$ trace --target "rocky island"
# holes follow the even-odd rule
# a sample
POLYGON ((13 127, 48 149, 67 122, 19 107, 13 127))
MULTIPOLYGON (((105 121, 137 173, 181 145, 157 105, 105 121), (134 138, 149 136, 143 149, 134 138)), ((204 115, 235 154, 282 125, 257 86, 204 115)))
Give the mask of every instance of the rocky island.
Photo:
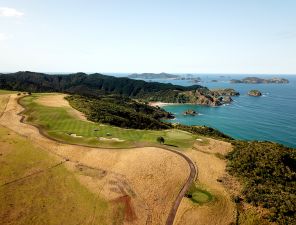
POLYGON ((258 90, 250 90, 248 93, 249 96, 253 96, 257 97, 262 95, 262 93, 258 90))
POLYGON ((189 109, 187 110, 182 114, 185 115, 189 115, 194 116, 198 114, 195 110, 189 109))
POLYGON ((269 84, 273 83, 278 84, 285 84, 289 83, 289 80, 284 78, 279 78, 273 77, 275 78, 266 79, 255 77, 247 77, 245 78, 240 80, 238 79, 234 79, 230 80, 230 83, 238 83, 255 84, 269 84))

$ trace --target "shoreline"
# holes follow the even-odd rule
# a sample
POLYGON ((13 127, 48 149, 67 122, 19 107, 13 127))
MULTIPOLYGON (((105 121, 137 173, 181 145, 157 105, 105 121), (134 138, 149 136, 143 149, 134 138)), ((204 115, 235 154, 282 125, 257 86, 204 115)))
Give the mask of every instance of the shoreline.
POLYGON ((149 106, 158 107, 156 106, 160 107, 168 105, 180 105, 183 103, 172 103, 158 102, 149 102, 148 104, 149 106))

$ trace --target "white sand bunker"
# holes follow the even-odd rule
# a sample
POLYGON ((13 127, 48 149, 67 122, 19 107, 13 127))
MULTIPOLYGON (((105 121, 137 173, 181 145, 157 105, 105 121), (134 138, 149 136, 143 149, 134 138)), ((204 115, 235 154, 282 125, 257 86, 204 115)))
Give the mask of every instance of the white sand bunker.
POLYGON ((117 138, 109 138, 99 137, 98 139, 101 141, 113 141, 120 142, 124 142, 124 140, 117 138))
POLYGON ((204 140, 200 139, 196 139, 196 141, 202 142, 204 140))
POLYGON ((84 137, 79 135, 78 135, 74 133, 69 134, 71 137, 80 138, 84 137))

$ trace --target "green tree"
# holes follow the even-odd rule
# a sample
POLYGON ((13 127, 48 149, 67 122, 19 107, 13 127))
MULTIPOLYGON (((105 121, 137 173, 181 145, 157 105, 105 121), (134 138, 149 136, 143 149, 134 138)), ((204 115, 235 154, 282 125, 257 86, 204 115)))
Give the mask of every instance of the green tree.
POLYGON ((158 137, 157 138, 157 142, 161 143, 159 144, 164 144, 165 140, 162 136, 158 137))

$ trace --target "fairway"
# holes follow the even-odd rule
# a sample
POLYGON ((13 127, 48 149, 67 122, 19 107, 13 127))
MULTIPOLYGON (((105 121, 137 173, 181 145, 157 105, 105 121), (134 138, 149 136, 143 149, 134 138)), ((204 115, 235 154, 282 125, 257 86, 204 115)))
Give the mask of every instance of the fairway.
POLYGON ((0 220, 2 225, 7 224, 42 224, 53 225, 62 224, 66 225, 79 224, 87 224, 93 221, 96 224, 104 224, 108 215, 108 206, 107 202, 91 192, 79 183, 74 174, 66 169, 64 165, 65 161, 59 160, 50 155, 43 150, 35 147, 26 139, 0 126, 0 220), (94 209, 96 209, 96 213, 94 215, 94 209))
POLYGON ((174 129, 157 131, 153 130, 143 130, 127 129, 101 124, 81 120, 71 113, 72 108, 62 107, 53 107, 42 105, 37 103, 37 99, 47 94, 33 94, 33 95, 22 98, 20 102, 26 109, 25 113, 28 117, 27 122, 38 126, 49 136, 58 140, 76 144, 82 144, 99 147, 122 148, 150 145, 157 145, 157 137, 162 136, 165 140, 165 144, 185 149, 190 148, 198 137, 186 132, 174 129))
POLYGON ((17 93, 17 91, 4 90, 0 89, 0 95, 11 94, 17 93))

